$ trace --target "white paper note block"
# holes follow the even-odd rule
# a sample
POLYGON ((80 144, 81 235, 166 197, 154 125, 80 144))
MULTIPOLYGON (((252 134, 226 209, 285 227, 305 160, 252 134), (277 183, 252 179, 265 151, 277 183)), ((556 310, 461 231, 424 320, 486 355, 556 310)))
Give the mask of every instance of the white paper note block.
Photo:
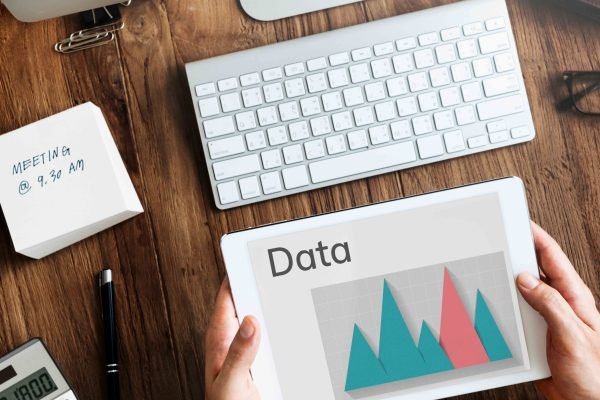
POLYGON ((0 136, 0 201, 16 251, 37 260, 143 212, 143 209, 108 127, 100 109, 92 103, 86 103, 9 133, 0 136))

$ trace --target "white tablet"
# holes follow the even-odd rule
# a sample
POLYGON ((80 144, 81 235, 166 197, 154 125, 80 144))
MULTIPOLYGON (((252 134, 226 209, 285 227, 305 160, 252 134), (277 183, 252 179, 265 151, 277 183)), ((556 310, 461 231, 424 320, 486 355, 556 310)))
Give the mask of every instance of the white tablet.
POLYGON ((284 399, 289 400, 324 399, 341 400, 435 399, 549 377, 545 352, 546 324, 522 299, 515 286, 515 278, 522 270, 538 275, 525 191, 521 179, 506 178, 493 181, 371 205, 233 233, 222 237, 222 249, 239 319, 251 314, 257 317, 263 328, 262 343, 251 372, 264 400, 284 399))

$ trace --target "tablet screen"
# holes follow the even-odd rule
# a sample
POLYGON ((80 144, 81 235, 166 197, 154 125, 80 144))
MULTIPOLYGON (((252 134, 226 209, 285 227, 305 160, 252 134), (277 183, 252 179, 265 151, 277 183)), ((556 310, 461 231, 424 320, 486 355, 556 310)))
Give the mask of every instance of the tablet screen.
POLYGON ((487 375, 512 374, 529 368, 529 360, 514 281, 500 202, 497 194, 492 193, 466 199, 412 209, 251 241, 248 248, 283 398, 290 399, 384 399, 483 377, 487 375))

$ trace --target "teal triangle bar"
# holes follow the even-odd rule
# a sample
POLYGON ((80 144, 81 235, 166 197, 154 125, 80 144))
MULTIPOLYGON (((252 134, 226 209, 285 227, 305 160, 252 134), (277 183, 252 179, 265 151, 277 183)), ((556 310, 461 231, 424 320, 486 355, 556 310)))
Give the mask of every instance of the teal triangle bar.
POLYGON ((418 348, 424 359, 429 373, 435 373, 454 369, 454 367, 443 349, 435 338, 427 324, 423 320, 420 334, 418 348))
POLYGON ((477 294, 475 317, 475 329, 484 347, 487 354, 491 361, 495 361, 512 358, 512 354, 501 333, 499 328, 488 307, 480 291, 478 289, 477 294))
POLYGON ((346 380, 345 391, 378 385, 389 382, 391 382, 380 362, 376 356, 357 325, 355 323, 353 333, 349 363, 346 380))

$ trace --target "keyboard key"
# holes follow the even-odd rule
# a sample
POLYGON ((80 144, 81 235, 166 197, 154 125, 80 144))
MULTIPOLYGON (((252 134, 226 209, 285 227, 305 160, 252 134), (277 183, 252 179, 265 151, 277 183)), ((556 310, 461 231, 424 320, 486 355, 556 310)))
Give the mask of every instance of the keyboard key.
POLYGON ((482 135, 478 136, 472 137, 467 140, 469 148, 475 148, 482 147, 486 145, 487 145, 487 139, 486 135, 482 135))
POLYGON ((372 124, 374 121, 374 117, 372 109, 369 105, 366 107, 358 108, 353 111, 355 122, 357 127, 372 124))
POLYGON ((353 62, 354 61, 361 61, 372 57, 371 47, 363 47, 365 48, 356 49, 351 52, 353 62))
POLYGON ((295 78, 297 79, 293 79, 285 81, 285 86, 286 94, 288 98, 292 98, 302 96, 306 94, 306 91, 304 85, 304 79, 300 78, 295 78))
POLYGON ((410 37, 406 38, 400 39, 396 41, 396 46, 397 50, 401 52, 407 50, 413 49, 417 47, 417 43, 414 37, 410 37))
POLYGON ((433 132, 433 127, 430 115, 425 115, 423 116, 416 117, 412 119, 413 130, 416 135, 421 135, 433 132))
POLYGON ((413 74, 408 76, 408 81, 409 87, 411 92, 415 92, 425 90, 429 88, 426 72, 420 72, 419 73, 413 74))
POLYGON ((392 58, 392 62, 394 67, 394 71, 398 74, 408 72, 413 70, 414 68, 411 54, 400 54, 402 55, 397 55, 392 58))
POLYGON ((327 112, 337 110, 343 108, 341 96, 339 92, 331 92, 322 95, 323 108, 327 112))
POLYGON ((225 157, 242 153, 246 150, 244 145, 242 136, 238 136, 231 137, 212 141, 208 143, 209 153, 211 159, 217 159, 225 157))
POLYGON ((321 108, 320 103, 318 97, 309 97, 301 100, 300 105, 302 112, 303 116, 307 117, 308 116, 316 115, 321 113, 321 108))
POLYGON ((484 58, 478 59, 473 61, 473 68, 475 77, 479 78, 491 75, 494 73, 492 62, 490 58, 484 58))
POLYGON ((487 97, 492 97, 516 91, 520 89, 518 77, 514 74, 509 74, 501 76, 487 79, 483 81, 484 92, 487 97))
POLYGON ((504 130, 502 131, 494 132, 489 134, 490 143, 494 144, 506 141, 509 139, 509 135, 508 131, 504 130))
POLYGON ((414 97, 409 97, 405 98, 397 99, 396 103, 398 111, 399 117, 403 117, 415 114, 418 112, 417 105, 416 101, 414 97))
POLYGON ((525 137, 530 135, 530 131, 528 127, 524 126, 523 126, 511 129, 511 136, 515 139, 525 137))
POLYGON ((441 68, 433 69, 429 71, 431 83, 433 88, 444 86, 450 84, 451 80, 448 68, 446 66, 441 68))
POLYGON ((449 110, 445 110, 434 114, 434 120, 435 126, 438 131, 449 129, 455 126, 453 113, 449 110))
POLYGON ((466 106, 455 109, 456 121, 459 126, 467 125, 475 122, 476 118, 473 106, 466 106))
POLYGON ((354 150, 368 147, 367 135, 365 130, 358 130, 360 131, 355 131, 348 133, 348 139, 350 150, 354 150))
POLYGON ((350 62, 350 60, 349 56, 347 52, 342 52, 340 53, 334 54, 329 56, 329 61, 331 66, 336 66, 346 64, 350 62))
POLYGON ((489 133, 493 133, 506 130, 506 124, 504 120, 499 120, 501 121, 497 121, 489 122, 487 125, 487 130, 489 133))
POLYGON ((265 126, 274 124, 278 122, 276 110, 274 106, 270 106, 272 107, 268 107, 262 108, 257 110, 259 122, 260 126, 265 126))
POLYGON ((477 44, 474 39, 470 39, 461 41, 457 42, 458 54, 461 59, 465 59, 474 57, 478 55, 477 44))
POLYGON ((260 88, 256 87, 258 88, 253 88, 242 91, 242 96, 244 107, 248 108, 256 106, 263 104, 262 96, 261 93, 260 88))
POLYGON ((286 76, 293 76, 302 74, 306 71, 305 70, 304 64, 300 62, 301 63, 297 63, 286 65, 284 68, 286 76))
POLYGON ((438 63, 443 64, 452 62, 456 60, 456 53, 455 48, 453 44, 447 44, 436 47, 435 50, 436 56, 438 63))
POLYGON ((199 100, 198 103, 200 111, 201 116, 204 118, 216 115, 220 113, 217 100, 217 99, 213 97, 199 100))
POLYGON ((421 138, 417 140, 417 144, 419 155, 421 159, 425 159, 435 157, 444 154, 444 148, 442 142, 441 136, 434 135, 429 137, 421 138))
POLYGON ((310 124, 313 136, 319 136, 331 133, 332 129, 328 116, 322 116, 310 120, 310 124))
POLYGON ((345 103, 347 107, 351 107, 362 104, 365 102, 361 87, 353 87, 348 89, 343 90, 343 95, 345 103))
POLYGON ((506 32, 501 32, 494 34, 480 37, 479 40, 480 49, 482 54, 487 54, 499 51, 506 50, 510 48, 510 44, 508 36, 506 32))
POLYGON ((522 112, 525 111, 525 107, 522 95, 515 95, 484 102, 478 104, 477 108, 480 120, 484 121, 522 112))
POLYGON ((257 132, 247 133, 246 136, 246 142, 249 150, 252 151, 264 148, 266 147, 266 140, 265 136, 264 131, 255 131, 257 132))
POLYGON ((279 112, 280 116, 282 122, 286 122, 300 117, 297 103, 293 100, 292 102, 282 103, 278 105, 279 112))
POLYGON ((381 122, 393 119, 396 117, 395 108, 394 103, 391 101, 383 103, 377 104, 375 106, 375 110, 377 121, 381 122))
POLYGON ((392 67, 390 63, 389 59, 385 58, 383 59, 379 59, 371 62, 371 67, 374 79, 377 79, 389 76, 392 74, 392 67))
POLYGON ((239 180, 239 184, 241 195, 243 199, 248 199, 257 197, 261 194, 257 177, 252 175, 251 177, 243 178, 239 180))
POLYGON ((321 73, 317 73, 319 74, 309 75, 306 79, 309 93, 314 93, 326 90, 327 89, 327 85, 326 81, 325 74, 321 73))
POLYGON ((459 28, 457 27, 453 27, 451 28, 445 29, 441 31, 441 35, 442 41, 450 41, 455 40, 461 37, 461 33, 459 28))
POLYGON ((391 54, 394 52, 394 47, 392 42, 388 42, 384 43, 378 44, 374 46, 374 52, 375 56, 379 56, 391 54))
POLYGON ((216 118, 218 119, 207 120, 203 122, 204 131, 207 138, 212 138, 228 134, 235 132, 235 128, 232 116, 225 116, 227 117, 216 118))
MULTIPOLYGON (((367 101, 371 102, 381 100, 386 97, 384 86, 383 82, 376 82, 374 83, 368 84, 364 86, 367 101)), ((389 86, 388 89, 389 91, 389 86)))
POLYGON ((223 112, 226 113, 228 112, 240 110, 241 108, 240 98, 238 93, 229 93, 231 94, 222 95, 220 99, 223 112))
POLYGON ((292 141, 296 141, 305 139, 309 138, 310 134, 306 120, 290 124, 288 127, 292 141))
POLYGON ((307 159, 310 160, 322 157, 325 155, 325 149, 322 140, 312 140, 314 141, 305 142, 304 145, 305 150, 307 159))
POLYGON ((432 49, 425 49, 414 52, 414 56, 416 68, 420 69, 427 68, 433 66, 435 62, 432 49))
POLYGON ((257 154, 251 154, 246 156, 230 159, 223 161, 216 162, 212 165, 216 181, 217 180, 223 180, 247 174, 257 172, 260 170, 260 164, 257 154))
POLYGON ((283 189, 281 183, 279 172, 275 171, 275 172, 266 173, 261 175, 260 178, 263 190, 266 195, 282 191, 283 189))
POLYGON ((479 34, 483 32, 483 24, 480 22, 474 22, 476 23, 467 24, 463 26, 463 32, 465 36, 471 36, 479 34))
POLYGON ((312 59, 307 61, 307 67, 310 72, 315 71, 327 68, 327 62, 325 58, 323 57, 319 57, 321 58, 312 59))
POLYGON ((280 126, 267 129, 267 134, 270 146, 276 146, 288 142, 286 130, 284 126, 280 126))
POLYGON ((434 91, 418 95, 418 100, 421 112, 427 112, 435 110, 440 107, 437 95, 434 91))
POLYGON ((506 26, 505 21, 503 17, 497 17, 499 18, 495 18, 487 20, 485 22, 486 29, 489 31, 498 30, 503 28, 506 26))
POLYGON ((245 87, 257 84, 261 83, 260 82, 260 77, 258 73, 249 73, 251 74, 247 74, 240 76, 240 82, 242 87, 245 87))
POLYGON ((405 164, 416 160, 416 154, 412 142, 408 141, 377 148, 367 151, 363 151, 315 162, 309 165, 310 174, 313 183, 319 183, 351 176, 354 175, 405 164))
POLYGON ((329 83, 331 88, 336 88, 348 85, 349 81, 348 80, 348 76, 345 68, 336 69, 328 71, 328 75, 329 83))
POLYGON ((443 107, 449 107, 457 105, 461 102, 459 89, 456 87, 451 87, 440 90, 440 96, 441 102, 443 107))
MULTIPOLYGON (((385 82, 388 90, 389 97, 396 97, 408 93, 408 89, 405 77, 399 77, 395 78, 389 79, 385 82)), ((380 98, 381 99, 385 97, 385 95, 380 98)))
POLYGON ((261 153, 261 158, 263 165, 264 169, 271 169, 279 167, 282 165, 282 161, 280 151, 276 149, 265 151, 261 153))
POLYGON ((262 71, 263 80, 266 82, 274 80, 280 79, 283 77, 283 73, 281 68, 279 67, 275 67, 277 68, 273 68, 262 71))
POLYGON ((235 181, 230 181, 232 182, 222 183, 217 185, 217 189, 219 194, 219 197, 221 204, 228 204, 233 203, 239 201, 239 195, 237 191, 237 186, 235 181))
POLYGON ((263 86, 264 97, 266 102, 270 103, 279 101, 284 99, 283 89, 281 84, 282 83, 278 82, 276 83, 263 86))
POLYGON ((294 167, 281 170, 284 182, 285 188, 289 190, 308 185, 309 183, 308 175, 306 169, 304 165, 294 167))
POLYGON ((461 86, 461 89, 464 102, 469 102, 479 100, 482 98, 481 87, 479 82, 472 82, 461 86))
POLYGON ((369 134, 371 141, 372 145, 377 145, 389 142, 390 138, 389 129, 387 125, 380 125, 369 128, 369 134))
POLYGON ((513 70, 515 67, 515 63, 513 57, 510 53, 503 53, 494 56, 494 64, 495 62, 497 73, 501 73, 513 70))
POLYGON ((332 115, 333 127, 336 132, 352 128, 353 126, 352 119, 350 111, 343 111, 343 112, 332 115))
POLYGON ((219 80, 217 83, 220 92, 236 89, 238 86, 237 79, 235 78, 227 78, 229 79, 219 80))
POLYGON ((431 32, 429 33, 423 34, 418 36, 419 45, 422 46, 426 46, 438 43, 439 41, 439 37, 437 33, 438 32, 431 32))
POLYGON ((253 129, 257 127, 255 116, 253 111, 249 111, 241 113, 235 115, 237 126, 239 131, 243 131, 253 129))
POLYGON ((216 93, 215 85, 211 82, 212 83, 207 83, 195 86, 196 97, 200 97, 210 95, 216 93))
POLYGON ((472 78, 470 63, 462 63, 456 64, 451 66, 452 75, 454 82, 462 82, 468 80, 472 78))
POLYGON ((303 153, 302 148, 300 144, 289 146, 283 148, 283 153, 285 164, 290 164, 297 163, 303 161, 303 153))
POLYGON ((350 76, 352 83, 358 83, 366 81, 370 79, 369 69, 366 63, 357 64, 350 67, 350 76))
POLYGON ((347 151, 345 139, 343 135, 335 135, 325 139, 328 154, 333 155, 341 153, 347 151))
POLYGON ((412 132, 410 126, 409 120, 402 120, 394 122, 390 125, 390 129, 394 140, 398 140, 410 138, 412 136, 412 132))
POLYGON ((443 135, 446 148, 448 153, 453 153, 465 150, 465 145, 463 136, 462 131, 458 130, 456 131, 448 132, 443 135))

